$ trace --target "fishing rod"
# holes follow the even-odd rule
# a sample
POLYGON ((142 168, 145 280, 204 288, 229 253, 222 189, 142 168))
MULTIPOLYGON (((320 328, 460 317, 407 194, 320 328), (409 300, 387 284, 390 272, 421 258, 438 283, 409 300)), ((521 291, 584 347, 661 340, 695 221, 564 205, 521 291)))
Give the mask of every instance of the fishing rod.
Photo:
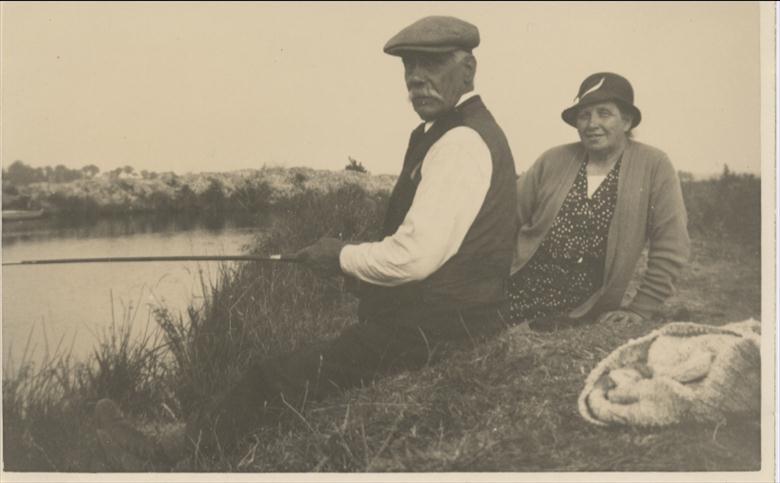
POLYGON ((111 257, 89 258, 51 259, 26 260, 9 262, 3 262, 1 266, 35 265, 58 264, 95 263, 116 263, 139 262, 162 262, 185 261, 236 261, 259 262, 300 262, 300 260, 292 255, 280 254, 266 256, 242 255, 204 256, 155 256, 133 257, 111 257))

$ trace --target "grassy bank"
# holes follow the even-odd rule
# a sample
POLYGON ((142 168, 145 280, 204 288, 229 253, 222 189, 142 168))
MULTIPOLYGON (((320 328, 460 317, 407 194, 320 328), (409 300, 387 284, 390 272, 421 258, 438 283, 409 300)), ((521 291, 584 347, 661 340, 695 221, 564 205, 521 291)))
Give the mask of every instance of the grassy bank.
MULTIPOLYGON (((236 451, 213 460, 194 459, 177 469, 196 471, 479 471, 746 470, 759 468, 759 429, 752 421, 728 421, 720 425, 695 425, 654 430, 591 427, 577 415, 576 399, 586 375, 597 362, 617 346, 662 324, 658 321, 639 324, 592 325, 550 333, 535 333, 517 327, 490 341, 446 355, 440 364, 390 378, 370 387, 351 390, 323 401, 298 407, 236 451)), ((125 328, 130 321, 117 322, 88 361, 71 361, 65 353, 54 354, 43 368, 27 366, 3 376, 4 458, 7 470, 106 471, 94 436, 93 405, 100 397, 113 397, 136 421, 162 424, 179 420, 233 382, 250 360, 291 350, 316 340, 332 337, 354 321, 355 300, 343 290, 340 279, 322 280, 296 267, 247 264, 225 268, 203 307, 180 316, 158 308, 155 318, 161 330, 145 339, 132 339, 125 328)), ((665 310, 670 319, 718 324, 760 315, 760 263, 758 239, 749 227, 761 225, 758 208, 741 211, 711 208, 752 198, 760 183, 754 178, 739 177, 684 188, 694 242, 692 259, 665 310)), ((328 193, 302 189, 284 202, 287 223, 255 242, 256 250, 264 253, 305 245, 325 235, 358 241, 375 237, 387 198, 348 184, 328 193)))

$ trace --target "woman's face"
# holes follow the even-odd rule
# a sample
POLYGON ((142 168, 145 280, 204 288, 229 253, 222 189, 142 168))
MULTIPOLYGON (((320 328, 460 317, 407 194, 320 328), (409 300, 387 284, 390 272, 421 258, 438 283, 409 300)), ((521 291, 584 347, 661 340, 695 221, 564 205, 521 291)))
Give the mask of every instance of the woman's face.
POLYGON ((583 145, 590 152, 611 152, 621 147, 626 143, 627 133, 631 128, 632 119, 624 119, 617 105, 613 102, 604 102, 583 107, 579 110, 576 120, 576 126, 583 145))

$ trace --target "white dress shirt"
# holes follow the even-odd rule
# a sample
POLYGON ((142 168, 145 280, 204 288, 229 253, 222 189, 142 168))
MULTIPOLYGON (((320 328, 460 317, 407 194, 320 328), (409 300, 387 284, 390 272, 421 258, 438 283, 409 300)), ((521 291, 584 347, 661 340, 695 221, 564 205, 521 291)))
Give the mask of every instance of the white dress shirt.
MULTIPOLYGON (((347 245, 340 251, 340 263, 342 271, 363 281, 382 286, 394 286, 427 278, 437 270, 457 252, 480 209, 489 188, 492 171, 492 163, 489 148, 476 131, 468 127, 460 126, 447 131, 429 150, 422 163, 421 178, 412 204, 405 218, 395 233, 378 242, 347 245)), ((457 105, 478 94, 472 91, 462 96, 457 105)), ((425 127, 427 131, 433 123, 429 121, 425 127)))

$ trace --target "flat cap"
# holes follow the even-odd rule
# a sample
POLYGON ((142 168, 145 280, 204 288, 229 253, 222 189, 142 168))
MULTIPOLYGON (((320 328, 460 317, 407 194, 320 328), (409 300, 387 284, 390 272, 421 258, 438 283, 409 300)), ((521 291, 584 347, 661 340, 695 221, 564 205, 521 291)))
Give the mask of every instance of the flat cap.
POLYGON ((446 16, 429 16, 415 22, 402 30, 388 41, 384 47, 384 52, 391 55, 401 56, 406 52, 421 52, 440 53, 461 50, 470 51, 479 45, 480 41, 478 28, 472 24, 454 17, 446 16))

